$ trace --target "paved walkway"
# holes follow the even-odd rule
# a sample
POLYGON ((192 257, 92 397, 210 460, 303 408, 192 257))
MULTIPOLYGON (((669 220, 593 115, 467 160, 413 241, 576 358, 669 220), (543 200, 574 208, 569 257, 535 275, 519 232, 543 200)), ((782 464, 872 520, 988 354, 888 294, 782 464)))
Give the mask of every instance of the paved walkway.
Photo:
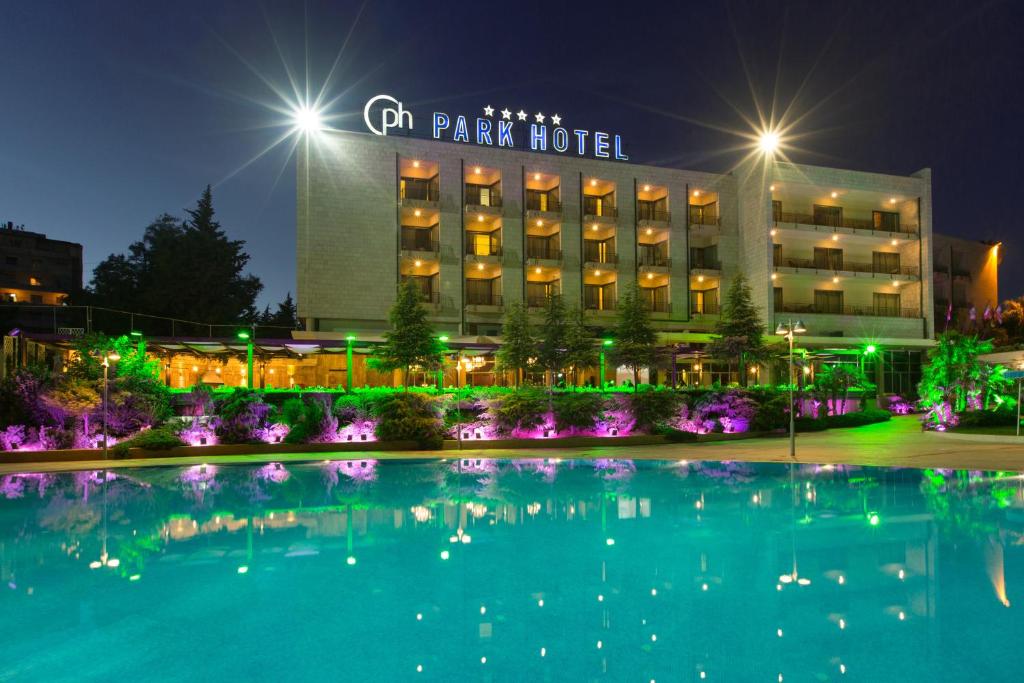
MULTIPOLYGON (((978 435, 940 434, 922 431, 916 417, 899 417, 887 423, 797 435, 797 461, 806 463, 917 467, 936 467, 979 470, 1012 470, 1024 472, 1024 437, 1018 443, 1011 437, 990 437, 980 441, 978 435)), ((727 460, 789 462, 788 439, 772 438, 701 444, 670 444, 628 447, 605 446, 562 449, 465 449, 461 451, 408 451, 323 454, 280 454, 272 457, 282 462, 304 462, 328 459, 451 459, 459 457, 488 458, 527 457, 648 459, 727 460)), ((146 466, 265 462, 269 456, 259 455, 211 457, 189 457, 136 460, 91 461, 29 465, 0 465, 0 473, 146 466)))

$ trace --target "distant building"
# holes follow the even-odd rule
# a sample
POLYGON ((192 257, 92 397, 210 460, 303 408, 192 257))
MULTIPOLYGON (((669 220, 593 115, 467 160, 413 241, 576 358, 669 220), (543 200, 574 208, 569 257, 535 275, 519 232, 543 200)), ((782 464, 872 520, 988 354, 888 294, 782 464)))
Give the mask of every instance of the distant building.
POLYGON ((939 333, 947 327, 962 327, 969 323, 973 309, 975 318, 981 320, 987 307, 994 310, 1000 303, 998 288, 998 269, 1001 258, 999 243, 966 239, 935 233, 933 237, 933 282, 936 328, 939 333))
POLYGON ((81 290, 83 274, 83 249, 81 244, 48 238, 45 234, 27 231, 9 222, 0 229, 0 299, 4 303, 21 303, 59 305, 70 295, 81 290))

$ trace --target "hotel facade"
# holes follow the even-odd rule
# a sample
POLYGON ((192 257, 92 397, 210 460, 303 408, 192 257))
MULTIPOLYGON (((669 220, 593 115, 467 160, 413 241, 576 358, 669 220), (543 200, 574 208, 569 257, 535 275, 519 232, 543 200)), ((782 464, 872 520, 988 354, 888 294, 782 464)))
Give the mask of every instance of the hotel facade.
POLYGON ((679 349, 682 371, 701 372, 700 347, 709 340, 731 281, 743 272, 769 328, 797 317, 808 327, 800 345, 829 354, 849 354, 869 343, 903 357, 883 359, 882 367, 914 367, 888 383, 907 389, 934 334, 930 171, 898 176, 758 160, 728 175, 642 165, 622 161, 402 136, 330 131, 299 149, 297 186, 297 304, 308 338, 377 337, 388 327, 388 312, 401 282, 412 279, 421 290, 436 330, 453 339, 499 341, 503 312, 517 301, 539 316, 547 296, 560 294, 569 307, 579 306, 596 335, 606 334, 615 324, 617 302, 624 288, 636 283, 662 341, 679 349))

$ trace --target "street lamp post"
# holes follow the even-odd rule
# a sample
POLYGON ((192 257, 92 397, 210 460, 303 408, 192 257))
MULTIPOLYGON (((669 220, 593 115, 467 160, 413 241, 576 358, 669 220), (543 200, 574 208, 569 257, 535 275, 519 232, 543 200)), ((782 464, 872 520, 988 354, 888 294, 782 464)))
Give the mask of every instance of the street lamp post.
POLYGON ((795 419, 794 386, 795 385, 793 360, 794 356, 794 338, 796 333, 803 333, 807 331, 802 321, 789 319, 786 323, 779 323, 776 330, 776 334, 783 335, 787 338, 789 347, 788 362, 789 404, 789 427, 790 457, 795 459, 795 419))
POLYGON ((353 363, 353 348, 356 337, 350 334, 346 336, 346 390, 348 393, 352 393, 353 363))
POLYGON ((609 339, 603 340, 599 355, 599 373, 600 373, 598 385, 599 390, 603 391, 605 386, 606 358, 606 347, 610 347, 613 343, 613 340, 609 339))
POLYGON ((253 389, 254 359, 254 342, 256 327, 255 322, 251 326, 251 332, 242 331, 237 334, 239 339, 246 341, 247 345, 247 371, 246 384, 248 389, 253 389))

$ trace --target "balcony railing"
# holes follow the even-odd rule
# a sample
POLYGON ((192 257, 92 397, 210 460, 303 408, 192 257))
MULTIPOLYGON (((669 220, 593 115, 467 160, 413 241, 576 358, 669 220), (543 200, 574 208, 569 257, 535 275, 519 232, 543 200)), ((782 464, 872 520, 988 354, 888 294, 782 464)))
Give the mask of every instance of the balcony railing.
POLYGON ((615 218, 618 216, 617 207, 613 205, 605 203, 599 206, 597 204, 585 201, 583 212, 585 216, 592 217, 602 217, 615 218))
POLYGON ((584 262, 593 263, 614 264, 618 262, 617 255, 613 249, 608 249, 602 250, 595 248, 584 247, 584 262))
POLYGON ((479 305, 490 306, 502 306, 502 296, 497 294, 481 293, 477 292, 467 291, 466 296, 466 304, 478 306, 479 305))
POLYGON ((616 309, 616 302, 614 298, 605 297, 602 301, 589 298, 585 299, 584 306, 585 310, 596 311, 611 311, 616 309))
POLYGON ((502 247, 500 243, 493 241, 488 244, 483 244, 470 241, 465 244, 465 251, 466 255, 475 256, 500 256, 502 253, 502 247))
POLYGON ((639 261, 638 265, 643 266, 666 267, 671 267, 671 259, 664 254, 642 250, 639 254, 639 261))
POLYGON ((717 211, 702 211, 695 207, 690 207, 689 223, 692 225, 711 226, 718 226, 720 223, 720 218, 717 211))
POLYGON ((781 307, 776 308, 777 312, 836 315, 909 318, 921 318, 921 313, 919 309, 913 308, 878 307, 871 305, 817 306, 811 303, 784 302, 781 307))
POLYGON ((655 209, 641 204, 638 206, 637 213, 637 220, 644 220, 662 222, 670 222, 670 213, 668 210, 660 209, 655 209))
POLYGON ((883 275, 896 275, 917 276, 919 271, 916 267, 908 266, 902 266, 897 268, 887 269, 873 263, 853 262, 844 260, 840 263, 829 263, 810 259, 783 258, 774 260, 774 267, 781 267, 809 269, 828 272, 845 271, 850 272, 869 273, 883 275))
POLYGON ((405 200, 414 200, 435 202, 439 200, 439 187, 436 177, 431 179, 424 179, 404 177, 401 180, 401 188, 400 199, 405 200))
POLYGON ((918 225, 901 222, 897 225, 881 225, 876 227, 872 219, 860 219, 824 217, 822 221, 816 221, 814 215, 788 212, 780 212, 775 214, 774 219, 775 223, 790 223, 829 228, 835 228, 840 227, 874 232, 891 233, 918 234, 918 225))
POLYGON ((714 270, 721 271, 721 261, 701 260, 690 262, 690 270, 714 270))
POLYGON ((540 295, 531 295, 527 294, 527 306, 531 308, 543 308, 547 306, 551 296, 546 294, 540 295))
POLYGON ((527 244, 527 258, 533 259, 552 260, 562 260, 562 250, 544 245, 531 244, 527 244))
POLYGON ((440 244, 438 240, 427 239, 405 236, 403 235, 401 242, 401 249, 407 251, 431 252, 436 253, 440 251, 440 244))
POLYGON ((701 306, 696 305, 691 302, 690 313, 692 315, 717 315, 719 312, 719 303, 706 303, 701 306))
POLYGON ((488 198, 482 198, 479 193, 466 193, 465 206, 477 208, 481 207, 488 208, 498 208, 502 207, 502 198, 500 194, 494 193, 488 198))
POLYGON ((528 196, 526 202, 526 210, 532 211, 560 212, 562 208, 559 199, 548 198, 546 205, 542 207, 542 203, 540 197, 528 196))
POLYGON ((671 308, 669 301, 658 301, 646 300, 644 303, 644 307, 648 312, 665 313, 669 312, 671 308))

